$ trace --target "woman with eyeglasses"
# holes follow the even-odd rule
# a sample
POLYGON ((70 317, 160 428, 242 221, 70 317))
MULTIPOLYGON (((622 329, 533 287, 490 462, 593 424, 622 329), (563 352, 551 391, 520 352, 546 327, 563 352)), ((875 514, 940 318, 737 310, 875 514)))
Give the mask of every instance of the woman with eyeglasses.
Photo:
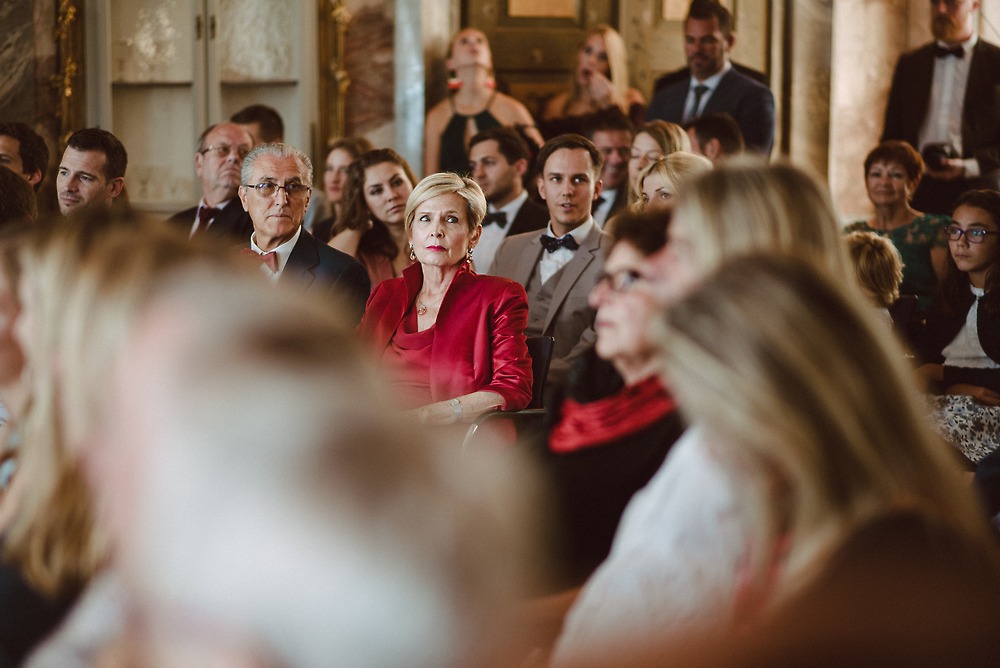
POLYGON ((576 632, 590 632, 585 643, 556 656, 553 666, 711 666, 882 665, 887 666, 992 665, 996 660, 1000 586, 996 544, 974 493, 948 449, 923 423, 921 398, 913 390, 901 347, 885 331, 851 283, 834 278, 806 257, 769 252, 729 259, 666 311, 653 338, 662 346, 661 370, 691 426, 667 458, 668 463, 692 444, 711 467, 711 481, 733 499, 725 514, 706 501, 707 485, 670 498, 682 480, 658 475, 629 504, 610 558, 625 567, 611 590, 594 585, 585 594, 592 604, 605 603, 605 623, 617 631, 577 625, 576 632), (700 589, 694 600, 699 623, 681 628, 663 610, 700 589), (697 540, 696 522, 703 536, 739 530, 730 560, 697 540), (720 562, 729 569, 726 587, 711 593, 703 588, 720 562), (684 563, 684 579, 671 584, 657 576, 675 569, 684 563), (673 540, 684 548, 679 553, 662 549, 673 540))
MULTIPOLYGON (((708 441, 682 437, 670 449, 662 466, 626 506, 609 554, 581 590, 562 626, 552 666, 609 665, 617 663, 610 652, 651 641, 683 638, 703 624, 712 622, 730 610, 749 531, 738 512, 744 500, 727 485, 708 441)), ((669 223, 667 244, 643 263, 643 290, 663 309, 669 309, 727 260, 756 252, 786 252, 813 262, 849 291, 854 287, 836 216, 826 190, 818 181, 799 169, 784 163, 767 164, 757 157, 743 157, 695 177, 683 188, 669 223)), ((741 331, 738 325, 727 325, 710 336, 719 337, 741 331)), ((766 299, 755 306, 760 318, 772 317, 766 299)), ((769 415, 780 423, 781 411, 769 415)), ((669 374, 665 381, 672 391, 669 374)))
POLYGON ((920 374, 943 394, 932 399, 935 409, 935 421, 942 434, 974 464, 1000 446, 1000 290, 994 289, 1000 281, 1000 191, 977 190, 965 193, 957 201, 950 225, 946 229, 950 252, 946 273, 926 322, 921 344, 924 359, 929 362, 920 367, 920 374))
POLYGON ((864 165, 867 193, 875 211, 869 220, 856 222, 846 227, 845 232, 870 231, 889 238, 899 251, 903 261, 903 281, 900 287, 900 294, 914 294, 918 300, 918 313, 924 313, 930 306, 937 283, 944 275, 948 259, 948 245, 944 230, 947 223, 947 216, 920 213, 911 207, 910 202, 919 184, 924 171, 924 163, 919 153, 904 141, 884 141, 867 155, 864 165))
POLYGON ((595 347, 583 356, 572 371, 566 394, 553 408, 553 423, 543 464, 553 486, 557 504, 557 524, 562 530, 561 541, 557 541, 557 587, 578 587, 607 556, 621 515, 632 495, 649 481, 684 428, 673 401, 655 371, 655 347, 649 335, 649 325, 658 309, 647 291, 647 258, 665 245, 669 215, 645 216, 626 212, 618 216, 602 275, 588 297, 596 312, 595 327, 597 338, 595 347))

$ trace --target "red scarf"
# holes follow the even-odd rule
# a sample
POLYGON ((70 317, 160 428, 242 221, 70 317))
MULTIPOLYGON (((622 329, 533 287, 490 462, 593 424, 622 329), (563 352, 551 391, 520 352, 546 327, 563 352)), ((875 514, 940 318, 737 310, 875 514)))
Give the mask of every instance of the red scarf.
POLYGON ((561 419, 549 435, 549 449, 556 453, 566 453, 610 442, 638 432, 665 417, 677 407, 657 376, 651 376, 608 397, 587 403, 580 403, 568 398, 564 401, 561 408, 561 419))

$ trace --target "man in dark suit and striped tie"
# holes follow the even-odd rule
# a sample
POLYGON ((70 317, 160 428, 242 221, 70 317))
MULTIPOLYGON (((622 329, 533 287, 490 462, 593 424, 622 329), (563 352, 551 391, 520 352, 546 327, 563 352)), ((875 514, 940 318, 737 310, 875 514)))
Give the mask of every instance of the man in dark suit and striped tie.
POLYGON ((169 218, 169 222, 187 231, 191 237, 209 234, 244 243, 253 231, 253 225, 249 215, 244 210, 237 193, 240 182, 240 173, 242 162, 253 146, 253 140, 249 133, 239 125, 227 122, 211 126, 202 133, 195 156, 195 170, 201 184, 202 200, 198 205, 182 211, 169 218))
POLYGON ((773 146, 775 123, 773 94, 766 86, 737 71, 730 62, 729 55, 736 38, 731 29, 731 15, 724 6, 711 0, 692 0, 685 23, 685 51, 690 76, 678 78, 655 93, 647 111, 647 120, 661 119, 681 125, 710 112, 726 112, 736 120, 743 135, 747 150, 769 155, 773 146))

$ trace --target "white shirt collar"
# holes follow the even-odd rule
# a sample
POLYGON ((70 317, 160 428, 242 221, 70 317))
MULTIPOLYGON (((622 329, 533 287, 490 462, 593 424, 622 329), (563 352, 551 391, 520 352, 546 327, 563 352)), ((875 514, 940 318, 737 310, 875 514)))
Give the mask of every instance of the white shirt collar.
MULTIPOLYGON (((957 44, 962 47, 965 57, 969 57, 978 40, 978 33, 974 30, 969 39, 957 44)), ((936 44, 945 48, 949 48, 951 46, 937 39, 936 44)))
MULTIPOLYGON (((564 236, 572 236, 580 245, 591 232, 595 224, 593 217, 590 215, 586 221, 569 232, 564 236)), ((560 238, 554 232, 550 221, 547 228, 547 234, 553 237, 560 238)))
MULTIPOLYGON (((267 267, 262 265, 262 270, 269 276, 276 280, 283 272, 289 257, 302 232, 302 227, 300 224, 292 238, 278 246, 274 251, 276 254, 278 262, 278 271, 273 273, 267 267)), ((255 241, 256 232, 251 235, 250 248, 259 254, 266 253, 258 247, 255 241)))
POLYGON ((698 85, 704 85, 711 90, 715 89, 723 76, 729 72, 732 68, 732 64, 727 60, 722 69, 718 72, 709 77, 703 81, 698 81, 692 74, 691 81, 691 89, 698 85))
POLYGON ((496 213, 501 212, 505 213, 507 218, 507 224, 509 224, 517 214, 523 204, 528 199, 528 194, 526 190, 522 190, 520 194, 501 208, 494 208, 491 204, 488 208, 488 211, 496 213))

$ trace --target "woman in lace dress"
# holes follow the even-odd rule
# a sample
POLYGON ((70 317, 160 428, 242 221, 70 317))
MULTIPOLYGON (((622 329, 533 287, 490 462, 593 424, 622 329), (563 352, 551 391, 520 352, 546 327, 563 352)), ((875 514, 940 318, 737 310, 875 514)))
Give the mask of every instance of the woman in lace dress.
POLYGON ((908 143, 900 141, 887 141, 878 145, 865 159, 865 176, 868 195, 876 211, 869 220, 856 222, 846 227, 845 232, 870 231, 889 238, 899 251, 904 264, 901 294, 917 295, 919 312, 924 313, 930 305, 938 280, 944 276, 948 253, 948 244, 944 231, 948 217, 918 212, 909 205, 923 174, 924 166, 922 158, 908 143))

